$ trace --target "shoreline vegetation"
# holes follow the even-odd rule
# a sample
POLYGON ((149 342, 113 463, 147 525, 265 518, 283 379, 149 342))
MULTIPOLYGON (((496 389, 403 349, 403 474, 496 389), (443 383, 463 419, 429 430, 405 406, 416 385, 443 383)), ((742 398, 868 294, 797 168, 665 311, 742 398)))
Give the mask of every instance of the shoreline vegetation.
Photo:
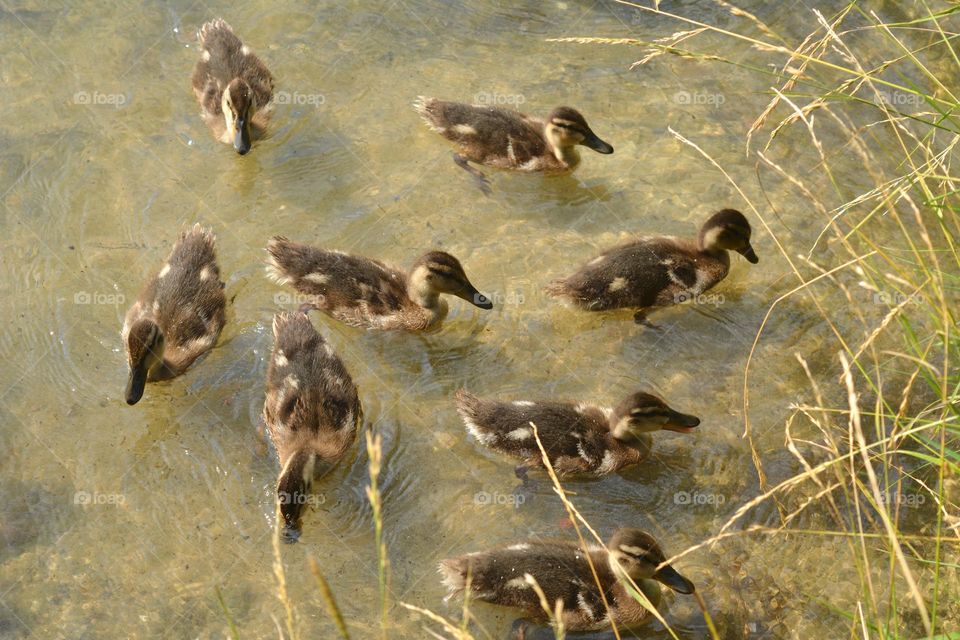
MULTIPOLYGON (((742 204, 773 244, 790 271, 756 334, 742 379, 743 456, 749 456, 759 491, 741 498, 742 506, 708 538, 668 559, 671 564, 709 549, 717 555, 734 540, 828 541, 847 554, 810 559, 847 569, 857 597, 836 598, 837 591, 806 593, 809 578, 781 587, 831 619, 838 638, 960 638, 960 514, 960 375, 960 339, 957 328, 960 287, 957 146, 960 141, 960 32, 960 6, 921 2, 912 5, 913 17, 886 23, 875 12, 851 3, 832 16, 809 8, 810 33, 796 46, 753 14, 722 0, 715 0, 732 18, 730 29, 717 27, 651 6, 619 0, 639 14, 673 21, 681 30, 652 41, 588 36, 549 39, 559 46, 617 46, 636 59, 631 68, 651 64, 700 64, 706 74, 727 65, 769 76, 770 98, 743 135, 743 153, 754 160, 763 200, 751 195, 757 188, 732 175, 693 138, 670 127, 670 136, 742 197, 742 204), (783 399, 783 452, 800 472, 787 477, 769 464, 771 453, 758 445, 751 417, 752 371, 770 325, 793 303, 813 309, 830 332, 818 351, 830 352, 828 368, 810 365, 815 354, 798 350, 791 355, 809 383, 804 394, 783 399), (800 196, 810 205, 810 227, 803 235, 780 224, 776 203, 765 196, 776 186, 800 196), (753 53, 749 64, 700 49, 704 37, 731 39, 753 53), (863 179, 856 185, 841 182, 838 165, 859 163, 863 179), (747 516, 764 507, 772 509, 766 525, 750 524, 747 516), (807 153, 791 153, 795 144, 805 144, 807 153), (857 321, 834 323, 836 313, 857 321), (892 244, 877 243, 876 238, 895 238, 892 244)), ((380 436, 368 434, 369 488, 380 571, 380 610, 376 620, 345 620, 315 558, 307 562, 340 637, 390 637, 391 616, 419 615, 427 637, 466 640, 493 637, 474 616, 468 594, 456 620, 434 612, 440 604, 392 601, 382 497, 376 486, 382 457, 380 436)), ((693 635, 673 629, 663 611, 653 613, 669 637, 755 637, 720 614, 710 588, 695 595, 702 616, 693 635)), ((277 622, 278 638, 298 638, 297 608, 304 596, 287 592, 279 543, 274 539, 277 592, 287 618, 277 622)), ((555 493, 565 507, 580 543, 604 541, 577 509, 544 456, 555 493)), ((614 627, 612 638, 637 637, 614 627)), ((555 625, 556 638, 566 637, 562 625, 555 625)), ((556 619, 551 602, 542 606, 556 619)), ((637 601, 646 600, 634 584, 637 601)))

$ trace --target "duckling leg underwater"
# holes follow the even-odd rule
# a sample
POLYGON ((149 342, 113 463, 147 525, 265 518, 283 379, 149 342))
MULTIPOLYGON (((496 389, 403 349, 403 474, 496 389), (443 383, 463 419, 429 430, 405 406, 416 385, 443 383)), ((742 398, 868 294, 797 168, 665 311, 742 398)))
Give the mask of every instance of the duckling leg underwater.
POLYGON ((487 196, 493 195, 489 180, 483 172, 469 164, 469 160, 464 156, 458 153, 453 153, 453 161, 460 167, 472 175, 482 192, 487 196))

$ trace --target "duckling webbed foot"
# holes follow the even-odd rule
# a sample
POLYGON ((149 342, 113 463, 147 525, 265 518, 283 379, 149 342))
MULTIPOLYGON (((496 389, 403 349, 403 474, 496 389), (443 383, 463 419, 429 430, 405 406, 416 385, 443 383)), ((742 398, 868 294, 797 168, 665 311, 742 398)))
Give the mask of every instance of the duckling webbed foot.
POLYGON ((472 175, 481 191, 487 196, 492 195, 492 189, 490 186, 490 182, 486 175, 478 169, 470 165, 467 158, 459 154, 455 153, 453 156, 454 162, 460 167, 472 175))
POLYGON ((634 321, 635 323, 649 328, 658 331, 662 331, 662 327, 658 325, 651 322, 647 317, 648 311, 646 310, 640 310, 635 312, 634 317, 634 321))

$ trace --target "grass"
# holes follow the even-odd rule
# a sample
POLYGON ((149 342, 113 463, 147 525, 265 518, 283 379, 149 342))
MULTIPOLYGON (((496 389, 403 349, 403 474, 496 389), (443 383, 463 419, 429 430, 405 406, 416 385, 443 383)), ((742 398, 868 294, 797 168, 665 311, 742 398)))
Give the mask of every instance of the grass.
MULTIPOLYGON (((875 13, 853 2, 830 16, 808 8, 810 32, 800 39, 780 34, 755 15, 721 0, 734 26, 722 28, 648 6, 622 0, 637 11, 673 20, 681 30, 651 41, 590 36, 555 39, 560 42, 641 49, 634 65, 670 64, 729 65, 763 77, 770 85, 769 100, 743 135, 744 152, 754 160, 763 203, 703 147, 679 130, 669 132, 741 196, 743 208, 775 245, 793 281, 773 298, 756 336, 742 380, 745 447, 749 449, 759 489, 710 538, 677 554, 671 561, 709 548, 720 551, 733 540, 757 537, 839 541, 846 555, 829 558, 861 586, 857 595, 810 594, 817 558, 783 587, 800 596, 802 604, 827 613, 835 637, 901 639, 960 637, 958 601, 960 460, 960 340, 957 333, 960 263, 957 245, 960 177, 953 165, 960 139, 958 86, 960 6, 916 2, 912 18, 886 23, 875 13), (797 472, 784 478, 769 470, 771 451, 760 445, 751 417, 756 361, 771 348, 764 331, 787 307, 815 314, 828 333, 829 369, 810 366, 818 350, 793 355, 809 384, 803 401, 784 400, 783 449, 791 455, 797 472), (800 232, 786 228, 775 213, 784 196, 809 206, 811 228, 800 232), (735 60, 698 46, 709 35, 753 52, 735 60), (778 526, 750 525, 750 515, 768 502, 776 507, 778 526), (823 516, 819 528, 803 524, 811 511, 823 516), (799 154, 782 142, 800 142, 807 148, 799 154)), ((377 485, 380 468, 379 440, 368 435, 371 503, 379 568, 381 632, 386 639, 390 607, 381 497, 377 485)), ((417 604, 399 603, 424 621, 430 638, 474 639, 468 602, 458 623, 417 604)), ((550 475, 557 495, 567 509, 579 539, 603 542, 582 516, 551 470, 550 475)), ((715 623, 698 591, 698 599, 710 637, 723 638, 740 633, 715 623)), ((325 596, 344 639, 348 633, 328 588, 325 596)), ((659 612, 654 612, 672 638, 680 637, 659 612)), ((293 639, 294 613, 287 604, 287 629, 293 639)), ((287 601, 281 565, 277 588, 287 601)))

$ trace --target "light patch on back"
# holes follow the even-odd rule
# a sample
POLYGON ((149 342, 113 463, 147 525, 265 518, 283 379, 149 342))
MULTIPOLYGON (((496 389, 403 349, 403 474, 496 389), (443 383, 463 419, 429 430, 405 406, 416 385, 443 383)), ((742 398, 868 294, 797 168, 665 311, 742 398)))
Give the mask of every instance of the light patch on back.
POLYGON ((507 433, 506 437, 511 440, 525 440, 531 438, 533 434, 531 428, 527 427, 520 427, 522 428, 515 429, 507 433))
POLYGON ((199 275, 201 281, 205 281, 209 280, 213 278, 213 271, 212 266, 208 265, 204 266, 199 275))
POLYGON ((314 283, 320 285, 326 284, 330 279, 329 275, 315 272, 306 274, 307 275, 303 276, 303 280, 314 283))
POLYGON ((486 446, 490 446, 495 442, 496 438, 494 435, 482 429, 474 422, 472 418, 461 412, 461 416, 469 433, 481 443, 486 446))
POLYGON ((617 466, 617 461, 612 451, 607 450, 604 454, 603 458, 599 467, 598 472, 602 474, 607 474, 616 470, 617 466))
POLYGON ((210 50, 204 50, 202 56, 203 61, 207 62, 211 59, 211 55, 209 51, 210 50))
POLYGON ((531 587, 528 583, 525 577, 518 577, 510 580, 505 583, 505 587, 509 589, 530 589, 531 587))
POLYGON ((289 362, 282 350, 278 350, 274 358, 274 362, 275 366, 279 367, 283 367, 288 366, 289 362))
POLYGON ((463 135, 476 135, 477 131, 472 125, 466 124, 457 124, 452 126, 452 130, 457 133, 463 135))
POLYGON ((607 258, 604 254, 593 259, 589 262, 588 261, 588 265, 596 265, 602 262, 607 258))
POLYGON ((593 620, 595 615, 593 608, 587 603, 585 598, 583 592, 578 592, 577 597, 578 604, 579 608, 585 615, 589 620, 593 620))
POLYGON ((243 56, 248 56, 251 54, 251 50, 249 46, 245 45, 244 44, 241 48, 241 52, 243 56))
POLYGON ((284 377, 284 385, 292 388, 293 389, 299 389, 299 381, 297 377, 291 374, 284 377))
POLYGON ((518 400, 513 402, 514 406, 526 407, 530 407, 535 406, 536 403, 532 401, 518 400))
POLYGON ((528 543, 519 543, 507 547, 508 550, 513 551, 528 551, 532 546, 528 543))
POLYGON ((610 292, 614 292, 622 290, 627 286, 628 282, 626 278, 617 276, 613 279, 609 285, 608 290, 610 292))
POLYGON ((161 269, 158 275, 159 278, 162 278, 166 276, 170 272, 171 268, 171 267, 170 263, 165 263, 163 267, 161 269))

